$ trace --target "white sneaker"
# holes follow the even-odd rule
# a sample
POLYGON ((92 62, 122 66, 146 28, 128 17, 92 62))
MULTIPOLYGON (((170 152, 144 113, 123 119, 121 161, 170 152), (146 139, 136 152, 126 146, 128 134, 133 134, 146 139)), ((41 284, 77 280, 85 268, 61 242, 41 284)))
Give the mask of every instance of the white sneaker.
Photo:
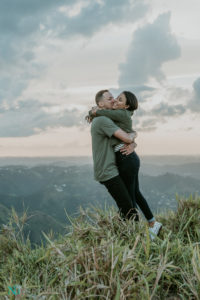
POLYGON ((155 240, 154 239, 159 233, 162 227, 162 224, 156 221, 154 224, 154 226, 149 228, 149 232, 151 240, 155 240))

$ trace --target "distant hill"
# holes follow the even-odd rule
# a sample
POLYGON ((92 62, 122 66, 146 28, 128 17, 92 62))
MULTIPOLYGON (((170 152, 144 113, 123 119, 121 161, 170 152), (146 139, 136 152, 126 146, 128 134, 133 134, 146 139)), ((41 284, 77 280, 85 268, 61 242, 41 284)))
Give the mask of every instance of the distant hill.
POLYGON ((10 210, 5 206, 0 203, 0 226, 3 224, 7 224, 9 218, 9 214, 10 210))
MULTIPOLYGON (((65 156, 61 157, 0 157, 0 166, 12 166, 16 165, 32 167, 40 165, 49 165, 62 166, 66 167, 74 165, 75 166, 80 166, 93 163, 91 156, 70 156, 64 157, 65 156)), ((182 155, 143 155, 145 156, 140 156, 142 163, 147 164, 151 164, 154 166, 177 165, 176 166, 185 164, 196 163, 200 163, 200 155, 186 155, 188 156, 182 155)))
POLYGON ((92 157, 90 156, 82 156, 76 157, 78 156, 56 157, 50 157, 46 156, 48 157, 0 157, 0 166, 4 167, 7 166, 23 166, 32 167, 40 165, 47 165, 66 166, 64 167, 75 165, 79 165, 92 164, 92 157))
POLYGON ((142 172, 147 175, 154 176, 162 175, 166 173, 171 173, 183 176, 189 176, 198 179, 200 179, 200 162, 194 162, 192 163, 188 163, 176 165, 173 164, 173 165, 168 164, 164 165, 160 165, 156 164, 156 165, 148 163, 142 163, 141 166, 141 172, 142 172))
MULTIPOLYGON (((84 208, 93 206, 104 208, 105 204, 109 207, 116 206, 114 201, 107 191, 104 186, 94 181, 92 165, 87 164, 82 166, 72 166, 64 167, 53 165, 43 165, 31 167, 23 166, 8 166, 0 168, 0 203, 2 207, 0 215, 0 224, 4 223, 9 210, 13 207, 20 214, 27 209, 31 216, 36 210, 38 215, 31 219, 26 229, 26 234, 30 230, 30 238, 32 243, 39 243, 41 236, 41 230, 45 231, 53 229, 55 232, 62 233, 62 224, 69 223, 66 216, 65 209, 68 215, 78 216, 80 205, 84 208)), ((162 211, 166 209, 176 210, 177 206, 177 202, 174 195, 177 193, 186 197, 193 193, 200 193, 200 180, 190 177, 182 176, 169 173, 158 176, 140 175, 140 187, 150 206, 154 212, 162 211)))
POLYGON ((47 242, 46 241, 44 237, 41 233, 41 228, 44 233, 49 234, 51 230, 52 232, 53 230, 54 234, 51 238, 56 238, 57 234, 62 234, 67 231, 66 230, 66 223, 63 224, 58 221, 52 217, 42 212, 38 211, 32 211, 31 214, 31 218, 28 219, 24 227, 24 235, 26 239, 29 236, 30 239, 33 243, 40 244, 42 239, 43 243, 47 242))

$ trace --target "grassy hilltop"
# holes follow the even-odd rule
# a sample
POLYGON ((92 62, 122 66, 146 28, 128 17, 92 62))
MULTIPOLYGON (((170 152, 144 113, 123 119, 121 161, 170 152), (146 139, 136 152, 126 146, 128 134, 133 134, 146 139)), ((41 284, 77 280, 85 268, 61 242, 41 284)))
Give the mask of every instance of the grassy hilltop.
POLYGON ((32 250, 29 240, 24 240, 23 233, 23 226, 27 218, 26 213, 20 217, 13 211, 8 224, 2 227, 0 238, 0 299, 109 299, 117 300, 138 299, 152 300, 169 299, 200 299, 200 197, 191 197, 187 199, 178 198, 178 208, 176 212, 170 212, 156 217, 164 226, 159 237, 152 242, 149 237, 147 223, 143 220, 136 224, 132 221, 122 221, 114 209, 110 209, 106 212, 99 209, 94 212, 81 210, 80 217, 71 220, 71 227, 66 230, 66 234, 60 235, 55 241, 52 232, 46 235, 47 245, 38 246, 32 250))

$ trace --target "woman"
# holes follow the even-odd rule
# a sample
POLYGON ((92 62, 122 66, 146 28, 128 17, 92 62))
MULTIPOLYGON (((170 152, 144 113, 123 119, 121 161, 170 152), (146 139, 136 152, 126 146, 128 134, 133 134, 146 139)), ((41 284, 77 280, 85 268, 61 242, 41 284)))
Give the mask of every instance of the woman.
MULTIPOLYGON (((140 160, 138 156, 135 151, 134 151, 128 155, 124 155, 122 150, 124 146, 121 142, 116 146, 116 139, 113 139, 115 145, 114 149, 116 156, 116 162, 119 172, 120 176, 124 183, 132 200, 133 208, 139 206, 145 217, 148 221, 150 234, 152 239, 158 234, 162 226, 162 224, 156 221, 150 209, 146 200, 140 191, 139 186, 139 176, 140 160)), ((132 92, 124 91, 119 95, 114 103, 112 110, 106 109, 101 110, 96 108, 92 110, 92 116, 105 116, 111 119, 122 129, 127 132, 132 132, 132 122, 131 117, 133 113, 138 107, 138 102, 136 97, 132 92)), ((137 212, 136 213, 135 221, 139 220, 139 216, 137 212)), ((112 137, 111 140, 112 143, 112 137)))

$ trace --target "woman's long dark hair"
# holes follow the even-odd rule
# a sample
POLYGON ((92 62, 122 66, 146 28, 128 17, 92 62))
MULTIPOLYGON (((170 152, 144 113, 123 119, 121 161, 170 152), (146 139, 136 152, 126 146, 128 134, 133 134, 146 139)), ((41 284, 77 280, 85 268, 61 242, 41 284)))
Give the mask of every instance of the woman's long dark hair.
POLYGON ((136 110, 138 107, 138 101, 135 95, 131 92, 127 91, 123 91, 124 96, 125 94, 126 100, 126 105, 130 106, 127 109, 127 110, 132 111, 136 110))

